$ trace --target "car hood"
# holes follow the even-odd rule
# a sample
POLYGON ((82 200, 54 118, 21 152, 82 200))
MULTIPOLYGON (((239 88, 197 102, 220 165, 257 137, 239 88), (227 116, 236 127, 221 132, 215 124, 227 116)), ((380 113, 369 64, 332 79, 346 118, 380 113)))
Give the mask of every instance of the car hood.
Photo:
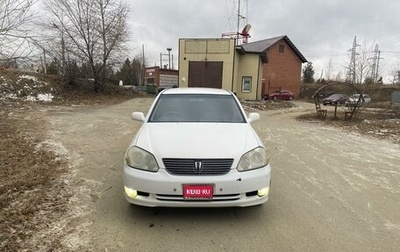
POLYGON ((147 123, 142 126, 132 144, 151 152, 157 158, 238 158, 246 152, 259 146, 262 144, 251 126, 246 123, 147 123))

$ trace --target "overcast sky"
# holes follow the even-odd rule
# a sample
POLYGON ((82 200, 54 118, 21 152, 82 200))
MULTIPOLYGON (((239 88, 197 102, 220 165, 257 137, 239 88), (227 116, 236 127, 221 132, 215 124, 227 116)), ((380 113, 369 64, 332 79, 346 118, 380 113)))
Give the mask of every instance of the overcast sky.
MULTIPOLYGON (((287 35, 308 61, 312 62, 316 73, 314 77, 318 79, 322 72, 326 76, 329 70, 329 62, 331 62, 331 78, 342 71, 342 79, 346 73, 345 67, 349 64, 350 53, 355 35, 359 46, 356 51, 373 51, 377 43, 380 53, 380 75, 385 76, 385 81, 389 81, 395 69, 400 70, 400 1, 396 0, 274 0, 241 0, 241 14, 247 18, 240 23, 243 29, 246 20, 251 26, 249 43, 251 42, 283 35, 287 35)), ((223 32, 237 32, 237 14, 238 0, 126 0, 131 8, 130 18, 132 37, 132 46, 135 56, 141 54, 143 44, 147 64, 151 66, 160 65, 160 53, 168 53, 166 48, 172 48, 175 68, 178 62, 178 38, 219 38, 223 32)), ((164 57, 164 64, 168 64, 168 57, 164 57)))

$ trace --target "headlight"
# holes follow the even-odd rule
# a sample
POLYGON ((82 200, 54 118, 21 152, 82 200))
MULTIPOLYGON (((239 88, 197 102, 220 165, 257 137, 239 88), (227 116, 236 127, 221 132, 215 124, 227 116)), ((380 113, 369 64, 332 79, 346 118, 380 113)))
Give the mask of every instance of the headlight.
POLYGON ((242 156, 240 160, 237 168, 239 172, 246 171, 256 169, 265 166, 269 163, 269 157, 266 151, 263 147, 258 147, 246 153, 242 156))
POLYGON ((127 165, 133 168, 149 171, 154 172, 158 171, 159 168, 155 159, 153 155, 150 153, 142 149, 135 146, 131 146, 127 151, 125 156, 125 160, 127 165))

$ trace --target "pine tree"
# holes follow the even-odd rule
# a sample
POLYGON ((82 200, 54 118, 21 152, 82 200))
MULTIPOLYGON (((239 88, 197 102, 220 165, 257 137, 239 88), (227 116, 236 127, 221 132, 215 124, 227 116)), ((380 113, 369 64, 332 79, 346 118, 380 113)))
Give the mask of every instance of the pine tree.
POLYGON ((124 85, 132 85, 134 80, 133 79, 133 73, 132 69, 131 62, 128 57, 120 69, 117 74, 118 78, 123 81, 124 85))
POLYGON ((303 83, 314 83, 314 77, 315 71, 312 65, 312 62, 308 62, 306 66, 303 70, 303 83))

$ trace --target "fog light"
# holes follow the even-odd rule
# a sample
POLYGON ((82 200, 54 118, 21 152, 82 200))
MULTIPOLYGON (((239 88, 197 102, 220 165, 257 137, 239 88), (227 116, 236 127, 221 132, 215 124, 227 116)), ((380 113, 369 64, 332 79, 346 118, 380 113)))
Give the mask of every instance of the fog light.
POLYGON ((137 196, 137 191, 133 189, 129 188, 125 186, 124 187, 125 193, 128 197, 132 198, 136 198, 137 196))
POLYGON ((264 188, 257 191, 259 192, 257 194, 259 197, 268 196, 269 192, 269 187, 264 188))

